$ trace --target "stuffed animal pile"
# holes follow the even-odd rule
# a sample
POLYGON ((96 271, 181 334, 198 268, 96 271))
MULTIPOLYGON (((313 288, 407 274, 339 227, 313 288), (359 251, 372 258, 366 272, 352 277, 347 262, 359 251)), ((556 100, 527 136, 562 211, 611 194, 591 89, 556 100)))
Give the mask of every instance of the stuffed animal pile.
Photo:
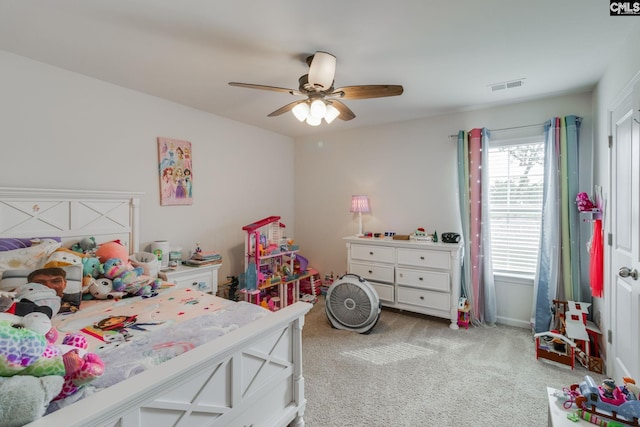
POLYGON ((55 315, 60 307, 60 299, 53 290, 36 283, 28 283, 17 288, 15 292, 4 292, 0 294, 0 307, 7 309, 0 314, 0 426, 23 425, 42 416, 51 401, 65 398, 78 392, 81 388, 102 375, 104 371, 104 364, 98 355, 86 351, 87 345, 86 340, 83 336, 73 335, 66 336, 60 345, 55 344, 58 338, 58 331, 52 327, 50 316, 55 315), (21 315, 13 314, 20 311, 21 315))
POLYGON ((97 299, 115 299, 127 296, 137 296, 150 297, 157 294, 157 290, 162 283, 161 279, 155 279, 144 274, 144 269, 140 267, 134 267, 130 264, 127 248, 118 242, 114 241, 103 244, 98 247, 93 256, 85 254, 81 262, 83 266, 83 272, 85 279, 83 283, 83 293, 97 299))

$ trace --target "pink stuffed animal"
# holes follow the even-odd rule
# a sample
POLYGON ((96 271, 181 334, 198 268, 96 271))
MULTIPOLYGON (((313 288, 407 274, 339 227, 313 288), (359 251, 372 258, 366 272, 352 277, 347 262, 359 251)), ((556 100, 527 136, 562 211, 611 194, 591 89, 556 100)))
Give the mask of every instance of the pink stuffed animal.
POLYGON ((596 208, 595 204, 590 200, 588 195, 584 192, 582 192, 577 194, 576 201, 577 207, 580 212, 589 211, 596 208))
POLYGON ((65 369, 64 382, 62 390, 54 400, 62 399, 76 393, 83 386, 93 381, 104 373, 104 363, 97 354, 86 351, 88 345, 85 337, 81 333, 66 335, 61 346, 63 353, 63 358, 65 369))

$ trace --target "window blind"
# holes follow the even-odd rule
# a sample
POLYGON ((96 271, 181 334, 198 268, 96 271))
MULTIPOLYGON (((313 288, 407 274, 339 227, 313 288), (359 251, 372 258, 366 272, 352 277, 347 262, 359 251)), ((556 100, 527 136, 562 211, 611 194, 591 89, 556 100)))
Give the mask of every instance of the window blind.
POLYGON ((533 276, 536 271, 541 222, 544 164, 544 145, 541 137, 532 143, 531 138, 521 140, 499 141, 489 147, 489 193, 493 269, 495 273, 506 273, 533 276))

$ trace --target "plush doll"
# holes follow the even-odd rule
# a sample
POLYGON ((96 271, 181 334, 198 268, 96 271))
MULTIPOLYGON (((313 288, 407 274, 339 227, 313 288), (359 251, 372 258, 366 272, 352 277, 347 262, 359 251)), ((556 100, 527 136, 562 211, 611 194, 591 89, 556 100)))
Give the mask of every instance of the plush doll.
POLYGON ((99 258, 88 256, 82 259, 83 269, 82 294, 87 294, 91 285, 93 280, 99 278, 100 274, 103 272, 102 268, 102 264, 99 259, 99 258))
POLYGON ((14 304, 6 311, 17 315, 22 316, 32 312, 37 311, 47 314, 50 318, 59 312, 61 305, 61 298, 57 296, 56 292, 44 285, 37 283, 28 283, 18 287, 15 291, 14 304))
POLYGON ((17 375, 45 376, 50 375, 64 375, 65 370, 61 354, 51 340, 55 338, 55 334, 50 336, 51 321, 44 313, 32 312, 23 317, 5 313, 0 313, 0 377, 6 377, 17 375))
POLYGON ((128 249, 119 242, 114 241, 112 242, 105 243, 99 246, 95 253, 95 257, 99 258, 100 262, 104 263, 108 260, 114 258, 120 259, 122 262, 126 263, 129 258, 129 254, 128 249))
POLYGON ((89 292, 92 297, 96 299, 119 299, 125 296, 127 294, 124 292, 114 291, 113 287, 113 283, 111 279, 107 278, 103 278, 95 279, 92 278, 89 287, 89 292))
POLYGON ((104 363, 97 354, 86 351, 88 345, 85 337, 81 333, 66 335, 60 348, 63 353, 63 357, 65 369, 64 384, 60 393, 54 400, 62 399, 74 394, 83 386, 88 384, 100 376, 104 373, 104 363))
POLYGON ((577 194, 576 201, 576 203, 579 211, 582 212, 586 211, 590 211, 595 208, 596 208, 595 204, 591 201, 587 193, 583 192, 577 194))
POLYGON ((55 267, 63 267, 67 266, 76 265, 82 266, 82 260, 83 256, 69 249, 63 248, 58 248, 50 255, 47 261, 44 266, 44 268, 55 267))
POLYGON ((103 266, 104 276, 113 281, 113 289, 118 292, 125 292, 131 295, 135 295, 139 292, 141 288, 149 283, 150 279, 149 277, 143 275, 143 268, 139 267, 133 268, 129 268, 125 262, 117 258, 111 258, 106 261, 103 266))
POLYGON ((83 277, 90 276, 97 279, 102 272, 102 265, 99 258, 93 257, 85 257, 81 260, 83 267, 83 277))
POLYGON ((64 380, 62 376, 55 375, 40 377, 15 375, 17 376, 5 378, 0 378, 0 425, 6 427, 19 427, 36 420, 42 417, 53 398, 59 394, 62 388, 64 380))
POLYGON ((93 253, 96 249, 97 245, 94 237, 85 237, 71 247, 72 251, 84 254, 89 254, 93 253))

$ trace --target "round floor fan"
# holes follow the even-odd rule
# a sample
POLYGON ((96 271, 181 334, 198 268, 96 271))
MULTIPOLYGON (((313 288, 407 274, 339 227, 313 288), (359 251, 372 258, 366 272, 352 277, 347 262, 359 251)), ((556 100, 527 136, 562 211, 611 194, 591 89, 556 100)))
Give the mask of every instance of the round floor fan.
POLYGON ((365 334, 371 332, 380 317, 381 305, 377 292, 371 285, 371 284, 361 277, 353 274, 347 274, 334 281, 332 285, 328 289, 325 300, 325 307, 327 316, 333 326, 337 329, 349 330, 365 334))

